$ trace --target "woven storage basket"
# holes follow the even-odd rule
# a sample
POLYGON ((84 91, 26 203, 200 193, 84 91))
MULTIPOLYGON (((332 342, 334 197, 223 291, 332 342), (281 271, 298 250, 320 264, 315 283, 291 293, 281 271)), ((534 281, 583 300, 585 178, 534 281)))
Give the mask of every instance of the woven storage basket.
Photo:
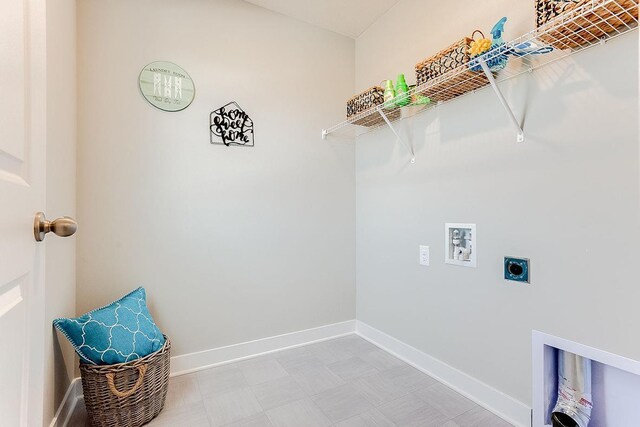
POLYGON ((85 364, 80 364, 83 390, 89 425, 93 427, 135 427, 140 426, 148 422, 158 415, 164 406, 168 387, 170 360, 170 340, 165 337, 165 344, 160 350, 148 356, 130 362, 105 366, 85 364))
POLYGON ((608 34, 616 33, 617 29, 636 26, 638 18, 638 0, 570 0, 566 1, 556 0, 534 0, 536 9, 536 26, 540 31, 539 39, 559 49, 573 49, 592 44, 608 34), (544 25, 555 19, 559 19, 562 24, 552 31, 545 30, 544 25), (588 12, 581 17, 572 19, 572 14, 577 14, 579 8, 584 6, 588 12))
POLYGON ((378 86, 374 86, 358 94, 347 100, 347 118, 348 118, 381 104, 384 102, 384 89, 378 86))
MULTIPOLYGON (((351 98, 347 102, 347 119, 383 104, 384 100, 384 90, 378 86, 374 86, 351 98)), ((371 114, 367 114, 362 118, 354 121, 353 123, 360 126, 373 127, 384 124, 384 119, 377 113, 371 114)), ((396 109, 385 110, 385 113, 390 120, 394 120, 400 117, 400 110, 396 109)))
POLYGON ((430 81, 437 80, 434 84, 421 91, 421 93, 436 101, 446 101, 489 84, 487 77, 482 73, 477 73, 468 69, 468 64, 470 60, 469 48, 473 39, 466 37, 429 58, 415 65, 417 85, 422 85, 430 81), (440 79, 446 73, 448 78, 440 79))

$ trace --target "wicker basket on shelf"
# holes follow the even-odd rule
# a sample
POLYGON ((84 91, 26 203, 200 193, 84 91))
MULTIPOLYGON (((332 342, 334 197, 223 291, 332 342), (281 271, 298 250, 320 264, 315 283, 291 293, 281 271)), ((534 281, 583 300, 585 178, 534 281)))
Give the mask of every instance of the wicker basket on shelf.
POLYGON ((558 49, 574 49, 593 44, 609 34, 616 34, 618 29, 637 26, 638 17, 638 0, 534 0, 536 9, 536 26, 540 31, 538 38, 558 49), (550 24, 554 29, 550 31, 547 24, 552 20, 555 24, 550 24))
POLYGON ((419 92, 435 101, 446 101, 489 84, 487 77, 484 73, 479 73, 469 70, 468 65, 471 58, 469 52, 470 45, 473 39, 466 37, 429 58, 415 65, 417 85, 422 85, 434 80, 434 85, 430 85, 419 92), (446 73, 447 77, 443 77, 446 73))
POLYGON ((159 414, 164 405, 168 388, 170 361, 170 341, 165 336, 165 344, 160 350, 145 357, 130 362, 111 365, 100 365, 80 364, 83 390, 89 425, 93 427, 136 427, 147 423, 159 414))
MULTIPOLYGON (((384 90, 378 86, 374 86, 347 100, 347 120, 384 103, 384 90)), ((360 126, 373 127, 384 124, 384 120, 381 115, 376 112, 372 112, 372 114, 366 114, 361 118, 354 121, 353 123, 360 126)), ((390 120, 395 120, 400 117, 400 110, 396 109, 385 109, 385 113, 390 120)))

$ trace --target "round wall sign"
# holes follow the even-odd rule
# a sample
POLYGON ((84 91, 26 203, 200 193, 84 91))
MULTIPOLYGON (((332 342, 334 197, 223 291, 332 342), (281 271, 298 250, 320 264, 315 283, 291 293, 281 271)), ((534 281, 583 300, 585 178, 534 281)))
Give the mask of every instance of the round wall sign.
POLYGON ((186 71, 174 63, 163 61, 156 61, 145 66, 141 72, 139 78, 139 85, 141 93, 150 104, 159 109, 172 112, 180 111, 188 107, 194 99, 195 93, 195 87, 193 81, 186 71))

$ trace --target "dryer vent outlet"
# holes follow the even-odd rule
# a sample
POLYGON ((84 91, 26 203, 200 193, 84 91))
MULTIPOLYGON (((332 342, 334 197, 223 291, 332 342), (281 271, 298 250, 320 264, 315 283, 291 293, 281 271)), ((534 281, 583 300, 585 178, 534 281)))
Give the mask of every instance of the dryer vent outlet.
POLYGON ((526 258, 504 257, 504 279, 517 282, 530 283, 530 260, 526 258))

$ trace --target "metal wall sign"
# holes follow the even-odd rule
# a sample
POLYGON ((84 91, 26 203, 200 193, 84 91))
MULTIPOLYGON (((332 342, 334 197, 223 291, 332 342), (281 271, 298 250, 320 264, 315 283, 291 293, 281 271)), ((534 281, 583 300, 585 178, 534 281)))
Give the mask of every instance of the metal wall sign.
POLYGON ((231 102, 214 111, 210 115, 210 140, 211 144, 227 145, 254 146, 254 125, 251 119, 236 102, 231 102))
POLYGON ((183 110, 189 106, 193 100, 195 95, 195 87, 193 81, 186 71, 174 63, 163 61, 157 61, 149 64, 144 67, 139 76, 139 84, 140 90, 145 99, 152 105, 157 108, 164 111, 174 112, 183 110))

